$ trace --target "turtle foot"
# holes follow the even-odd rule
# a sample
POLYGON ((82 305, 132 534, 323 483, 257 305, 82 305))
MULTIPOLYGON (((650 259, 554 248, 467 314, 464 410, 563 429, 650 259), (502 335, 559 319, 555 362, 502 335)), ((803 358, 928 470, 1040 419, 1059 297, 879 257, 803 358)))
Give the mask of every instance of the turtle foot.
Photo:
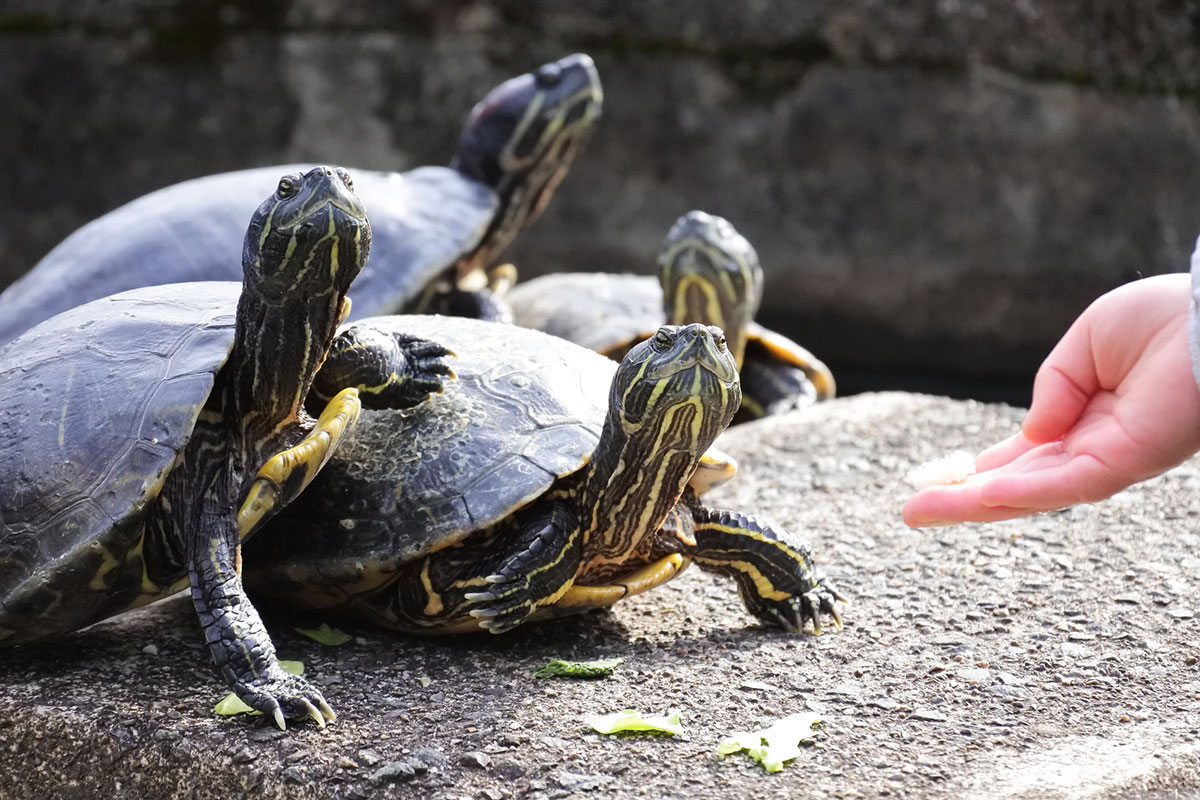
POLYGON ((823 632, 822 617, 828 615, 837 629, 841 630, 843 626, 838 602, 848 603, 845 597, 829 582, 819 579, 816 585, 804 593, 790 596, 783 600, 773 600, 757 597, 752 604, 747 604, 750 611, 766 622, 783 628, 792 633, 803 633, 807 623, 811 621, 813 633, 818 636, 823 632))
POLYGON ((438 343, 407 334, 397 334, 395 337, 397 344, 407 360, 411 371, 411 380, 407 390, 413 406, 427 398, 431 394, 439 394, 444 390, 446 382, 455 379, 455 372, 443 359, 456 356, 453 352, 438 343))
POLYGON ((336 714, 318 690, 302 677, 288 673, 275 663, 263 675, 234 687, 236 693, 243 702, 272 719, 281 730, 286 730, 286 719, 310 719, 323 729, 325 724, 336 719, 336 714))
POLYGON ((534 611, 534 604, 524 597, 526 587, 521 580, 510 581, 505 575, 492 575, 486 579, 493 585, 489 591, 469 593, 464 598, 472 602, 490 604, 485 607, 475 609, 469 612, 471 616, 477 619, 480 627, 492 633, 502 633, 511 630, 527 620, 534 611))

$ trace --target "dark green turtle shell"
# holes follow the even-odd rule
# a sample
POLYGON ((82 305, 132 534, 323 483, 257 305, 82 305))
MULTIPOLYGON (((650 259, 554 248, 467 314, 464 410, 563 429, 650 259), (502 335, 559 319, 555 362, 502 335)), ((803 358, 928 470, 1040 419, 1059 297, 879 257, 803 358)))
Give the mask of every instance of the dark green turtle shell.
POLYGON ((560 477, 571 474, 586 464, 601 434, 615 363, 579 346, 542 333, 505 324, 432 315, 380 317, 355 323, 424 337, 443 344, 456 354, 451 362, 457 375, 442 394, 413 409, 402 411, 364 410, 355 426, 307 490, 245 545, 246 585, 259 589, 279 581, 305 581, 319 593, 322 579, 329 578, 332 593, 357 574, 375 573, 449 546, 515 512, 548 491, 560 477))
POLYGON ((210 282, 140 289, 100 299, 51 318, 0 349, 0 396, 6 399, 0 425, 0 641, 31 638, 50 628, 57 608, 91 602, 101 617, 143 601, 140 548, 144 517, 192 433, 197 418, 232 347, 240 283, 210 282))
MULTIPOLYGON (((141 197, 85 225, 66 238, 27 273, 0 294, 0 346, 33 325, 64 310, 113 293, 137 287, 189 281, 242 281, 242 248, 247 223, 263 199, 273 191, 283 173, 309 171, 311 164, 257 168, 208 176, 176 184, 141 197)), ((353 170, 354 189, 370 213, 373 238, 370 261, 356 279, 352 294, 352 318, 396 312, 477 245, 495 214, 499 201, 492 189, 448 167, 428 166, 401 173, 353 170)))

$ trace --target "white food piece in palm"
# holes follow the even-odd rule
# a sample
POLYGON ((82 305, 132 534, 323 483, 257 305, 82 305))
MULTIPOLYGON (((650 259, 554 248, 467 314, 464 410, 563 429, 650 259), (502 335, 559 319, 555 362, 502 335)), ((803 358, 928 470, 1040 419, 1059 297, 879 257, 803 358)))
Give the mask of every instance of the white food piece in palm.
POLYGON ((918 489, 936 485, 948 485, 962 482, 969 476, 975 473, 975 464, 973 456, 964 451, 959 450, 926 462, 907 472, 907 479, 918 489))

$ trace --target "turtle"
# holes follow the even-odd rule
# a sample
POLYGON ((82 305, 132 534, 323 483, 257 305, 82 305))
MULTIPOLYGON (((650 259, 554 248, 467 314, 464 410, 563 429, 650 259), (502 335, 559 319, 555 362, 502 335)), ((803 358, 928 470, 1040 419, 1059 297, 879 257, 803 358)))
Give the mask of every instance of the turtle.
MULTIPOLYGON (((733 579, 747 609, 761 620, 797 633, 810 623, 819 634, 826 614, 840 627, 839 592, 815 566, 807 541, 756 515, 706 507, 699 498, 707 488, 728 478, 734 465, 709 448, 739 406, 738 372, 720 329, 700 324, 665 326, 630 351, 620 365, 560 338, 497 322, 434 316, 372 318, 355 323, 339 341, 370 351, 372 342, 402 331, 437 341, 454 352, 456 378, 435 403, 401 411, 373 405, 365 393, 362 417, 308 491, 286 508, 245 549, 247 588, 298 608, 342 615, 401 631, 428 634, 508 631, 527 621, 611 605, 667 581, 690 563, 733 579)), ((387 374, 387 360, 345 359, 334 351, 318 379, 346 385, 370 385, 374 373, 387 374)))
MULTIPOLYGON (((189 587, 209 648, 225 682, 241 699, 285 727, 285 718, 310 718, 321 725, 335 715, 319 691, 304 679, 281 670, 269 635, 240 583, 240 541, 308 485, 357 418, 361 404, 352 386, 334 391, 315 420, 300 406, 348 308, 346 291, 365 261, 372 237, 368 221, 344 170, 320 167, 285 176, 254 214, 245 233, 244 282, 195 282, 129 290, 79 306, 36 325, 0 350, 0 393, 6 404, 0 432, 0 646, 19 645, 61 635, 189 587)), ((449 376, 442 347, 410 337, 396 338, 411 403, 421 402, 449 376)), ((402 407, 397 387, 389 401, 402 407)))
MULTIPOLYGON (((518 232, 538 218, 599 117, 603 97, 593 59, 576 53, 501 83, 471 110, 449 167, 425 166, 403 173, 354 169, 356 191, 370 212, 374 233, 373 256, 355 284, 354 316, 440 309, 470 316, 506 319, 507 309, 494 301, 487 284, 502 287, 516 278, 509 264, 484 272, 518 232)), ((245 222, 281 174, 308 169, 304 164, 238 170, 185 181, 140 197, 96 219, 71 234, 0 295, 0 345, 54 313, 121 290, 156 284, 205 280, 240 280, 239 249, 245 222)))
POLYGON ((636 343, 654 334, 660 324, 698 322, 722 327, 740 369, 743 400, 734 424, 784 412, 836 395, 836 383, 829 368, 801 345, 752 321, 763 293, 763 273, 755 249, 728 220, 695 209, 680 217, 671 227, 658 253, 659 278, 629 274, 601 273, 552 273, 517 285, 505 294, 517 324, 542 330, 577 343, 618 360, 636 343))

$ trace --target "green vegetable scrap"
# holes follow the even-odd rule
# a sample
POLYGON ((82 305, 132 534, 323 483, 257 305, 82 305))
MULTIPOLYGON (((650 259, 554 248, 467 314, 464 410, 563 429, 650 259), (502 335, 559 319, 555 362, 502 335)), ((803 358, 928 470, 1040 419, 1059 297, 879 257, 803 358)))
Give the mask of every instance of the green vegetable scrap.
POLYGON ((593 679, 607 677, 613 674, 616 668, 623 663, 624 659, 619 657, 586 661, 568 661, 560 659, 552 659, 547 663, 534 671, 534 676, 538 678, 568 677, 593 679))
POLYGON ((296 632, 308 637, 321 644, 329 646, 338 646, 346 643, 352 640, 352 636, 340 630, 331 627, 326 623, 322 623, 317 629, 295 628, 296 632))
POLYGON ((632 709, 604 715, 590 715, 585 718, 585 723, 594 730, 603 734, 612 734, 626 732, 644 732, 680 735, 684 733, 679 712, 673 712, 668 716, 648 715, 644 716, 632 709))
POLYGON ((744 750, 768 772, 778 772, 784 767, 783 762, 794 759, 800 754, 799 743, 812 738, 815 733, 814 727, 823 721, 816 713, 802 713, 791 715, 779 720, 767 729, 751 732, 739 732, 722 739, 718 747, 718 755, 723 756, 744 750))
MULTIPOLYGON (((214 712, 219 715, 230 716, 239 714, 258 715, 263 713, 253 709, 244 703, 233 693, 230 693, 214 706, 214 712)), ((291 674, 300 675, 304 674, 304 664, 299 661, 280 660, 278 663, 283 670, 291 674)))

